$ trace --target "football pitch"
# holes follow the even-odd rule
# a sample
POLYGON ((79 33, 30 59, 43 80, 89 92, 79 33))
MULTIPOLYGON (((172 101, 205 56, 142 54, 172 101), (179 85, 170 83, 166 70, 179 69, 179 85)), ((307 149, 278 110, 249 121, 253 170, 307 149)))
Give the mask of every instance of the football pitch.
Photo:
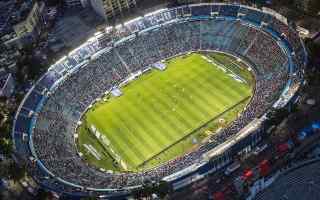
POLYGON ((153 167, 183 154, 195 147, 207 136, 214 133, 219 127, 218 119, 224 119, 228 123, 234 120, 250 100, 252 93, 252 80, 248 80, 250 76, 242 76, 238 71, 251 74, 238 66, 223 67, 231 58, 223 59, 223 55, 219 57, 224 63, 219 62, 214 56, 197 53, 192 54, 176 57, 165 61, 167 68, 163 71, 155 69, 143 74, 139 77, 120 89, 123 94, 117 98, 110 95, 105 97, 106 101, 101 101, 88 110, 82 120, 83 122, 79 129, 78 147, 85 160, 99 168, 115 171, 135 171, 153 167))

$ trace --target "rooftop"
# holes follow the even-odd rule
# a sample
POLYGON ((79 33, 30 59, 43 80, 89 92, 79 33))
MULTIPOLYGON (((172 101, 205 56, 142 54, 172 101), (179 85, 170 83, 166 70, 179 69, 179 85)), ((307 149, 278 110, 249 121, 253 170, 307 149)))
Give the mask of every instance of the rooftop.
POLYGON ((28 15, 34 4, 35 3, 31 0, 1 0, 0 3, 0 37, 11 32, 12 30, 12 26, 18 23, 27 18, 28 15))
POLYGON ((11 12, 10 22, 12 26, 26 19, 32 8, 34 4, 31 0, 27 0, 23 1, 16 1, 13 12, 11 12))
POLYGON ((7 79, 9 75, 7 72, 3 71, 0 70, 0 89, 2 89, 5 84, 7 79))
POLYGON ((11 26, 7 26, 10 24, 9 22, 11 14, 11 12, 13 9, 15 5, 15 1, 9 0, 2 0, 4 1, 0 1, 0 35, 4 35, 5 34, 9 31, 10 27, 11 26))

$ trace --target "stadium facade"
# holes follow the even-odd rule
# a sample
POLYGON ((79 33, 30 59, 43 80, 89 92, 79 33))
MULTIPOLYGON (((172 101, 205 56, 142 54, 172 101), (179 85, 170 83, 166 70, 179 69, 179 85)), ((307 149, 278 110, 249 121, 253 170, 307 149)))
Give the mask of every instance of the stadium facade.
POLYGON ((27 94, 16 113, 12 134, 14 140, 15 150, 23 162, 27 162, 29 172, 40 185, 57 193, 74 196, 96 195, 102 197, 115 197, 129 194, 131 190, 138 188, 147 180, 157 181, 162 180, 169 181, 175 190, 188 184, 231 163, 235 155, 248 153, 265 135, 265 122, 269 108, 282 109, 297 99, 298 92, 303 80, 303 72, 307 62, 307 56, 304 45, 292 24, 284 17, 269 9, 263 8, 262 10, 241 5, 219 4, 195 4, 169 9, 163 9, 114 27, 107 27, 104 32, 97 33, 85 43, 58 61, 41 77, 27 94), (245 111, 230 125, 197 149, 177 159, 168 162, 151 170, 135 173, 111 174, 88 166, 79 156, 75 146, 76 141, 75 132, 82 114, 91 105, 106 92, 136 71, 142 71, 161 60, 190 51, 215 51, 226 52, 252 65, 256 80, 255 93, 245 111))

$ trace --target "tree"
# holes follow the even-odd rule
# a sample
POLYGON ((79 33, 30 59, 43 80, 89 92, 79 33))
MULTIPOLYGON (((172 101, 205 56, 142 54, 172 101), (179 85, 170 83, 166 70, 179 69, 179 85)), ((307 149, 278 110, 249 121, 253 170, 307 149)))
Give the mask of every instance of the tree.
MULTIPOLYGON (((7 138, 7 139, 11 138, 10 131, 11 127, 10 120, 10 114, 11 114, 7 104, 3 103, 0 103, 0 138, 7 138)), ((0 150, 1 152, 1 148, 0 150)))
POLYGON ((151 197, 154 192, 154 184, 150 182, 147 182, 143 184, 142 188, 137 189, 132 191, 132 196, 133 194, 134 199, 138 199, 151 198, 151 197))
POLYGON ((170 184, 165 181, 161 181, 158 183, 148 182, 144 183, 143 187, 137 190, 132 191, 132 194, 135 199, 138 199, 151 198, 153 194, 156 194, 159 198, 164 199, 172 190, 172 188, 170 184))
POLYGON ((313 15, 318 15, 318 14, 320 11, 320 1, 318 0, 310 0, 309 2, 308 9, 309 13, 313 15))
POLYGON ((153 192, 153 187, 152 183, 148 183, 143 185, 142 193, 141 193, 143 197, 150 198, 152 196, 153 192))
POLYGON ((267 124, 272 125, 276 125, 280 123, 284 118, 288 116, 288 114, 289 114, 287 109, 285 108, 281 108, 283 109, 272 109, 267 115, 268 119, 267 124))
POLYGON ((311 65, 315 65, 320 64, 320 57, 319 59, 320 51, 320 44, 316 42, 311 39, 307 39, 306 42, 305 42, 309 53, 310 59, 310 63, 311 65))
POLYGON ((3 160, 3 162, 0 162, 0 179, 7 179, 8 175, 8 171, 7 162, 6 164, 3 160))
POLYGON ((25 62, 24 64, 22 60, 19 60, 16 65, 17 65, 17 70, 15 76, 16 74, 16 79, 19 84, 24 84, 26 81, 25 62))
POLYGON ((35 196, 35 200, 44 200, 48 199, 52 196, 51 192, 48 191, 41 188, 40 188, 37 193, 36 198, 35 196))
POLYGON ((18 165, 17 163, 13 162, 11 162, 9 166, 9 170, 10 178, 15 182, 17 182, 24 178, 26 175, 26 166, 23 164, 18 165))
POLYGON ((2 102, 6 102, 7 99, 9 99, 5 96, 0 96, 0 104, 2 102))
POLYGON ((11 127, 9 122, 6 122, 1 125, 0 126, 0 138, 4 138, 8 139, 11 138, 11 133, 10 135, 11 127))
POLYGON ((13 144, 11 139, 1 138, 0 139, 0 152, 5 155, 7 156, 11 155, 11 154, 13 151, 13 144))
POLYGON ((160 181, 156 188, 155 189, 155 193, 162 199, 168 195, 172 190, 171 185, 165 181, 160 181))
POLYGON ((140 190, 133 190, 131 193, 134 199, 140 199, 141 194, 140 190))
POLYGON ((2 161, 4 162, 0 163, 0 178, 3 178, 13 180, 14 182, 18 182, 19 181, 26 176, 26 166, 22 164, 23 165, 18 165, 18 164, 12 161, 2 161))
POLYGON ((53 6, 59 6, 63 5, 64 1, 63 3, 63 0, 45 0, 46 5, 50 7, 53 6))
POLYGON ((44 70, 44 66, 41 65, 39 60, 37 59, 33 56, 28 56, 26 61, 25 61, 27 66, 28 78, 34 80, 38 78, 43 70, 44 70))

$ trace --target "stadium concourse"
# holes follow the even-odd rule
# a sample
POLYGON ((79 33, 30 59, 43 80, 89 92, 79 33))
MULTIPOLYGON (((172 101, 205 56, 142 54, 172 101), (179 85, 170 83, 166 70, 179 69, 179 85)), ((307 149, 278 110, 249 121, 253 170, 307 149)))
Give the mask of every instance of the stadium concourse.
POLYGON ((12 132, 15 144, 15 149, 25 163, 29 163, 29 172, 39 184, 58 193, 76 196, 97 195, 108 196, 127 195, 132 190, 139 187, 146 181, 167 180, 175 189, 190 183, 190 175, 200 178, 221 168, 232 162, 233 155, 251 149, 262 139, 266 114, 270 108, 281 109, 294 99, 302 81, 303 70, 306 64, 306 54, 303 44, 296 31, 285 18, 269 9, 260 10, 241 5, 215 4, 197 4, 169 9, 160 10, 115 27, 108 27, 102 32, 97 33, 83 45, 62 58, 49 69, 27 94, 16 115, 12 132), (210 138, 207 142, 195 150, 155 168, 144 172, 115 174, 104 172, 89 166, 80 157, 75 146, 75 131, 82 115, 92 103, 137 71, 142 72, 153 64, 170 57, 192 51, 216 51, 228 53, 243 60, 252 66, 256 78, 255 93, 245 111, 229 126, 210 138), (254 129, 250 128, 254 122, 254 129))

